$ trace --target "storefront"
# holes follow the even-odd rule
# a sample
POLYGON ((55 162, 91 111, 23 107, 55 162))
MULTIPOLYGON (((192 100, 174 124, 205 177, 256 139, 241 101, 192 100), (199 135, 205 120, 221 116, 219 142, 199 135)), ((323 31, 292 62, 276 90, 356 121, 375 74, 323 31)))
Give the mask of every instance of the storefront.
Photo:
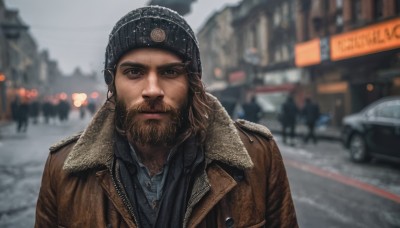
POLYGON ((383 97, 400 94, 400 18, 394 19, 368 26, 352 31, 321 39, 317 39, 302 43, 296 45, 296 66, 304 68, 310 72, 311 77, 315 90, 314 98, 316 96, 322 112, 329 112, 332 116, 332 125, 340 125, 343 116, 359 111, 369 104, 383 97), (326 47, 327 39, 329 47, 326 47))

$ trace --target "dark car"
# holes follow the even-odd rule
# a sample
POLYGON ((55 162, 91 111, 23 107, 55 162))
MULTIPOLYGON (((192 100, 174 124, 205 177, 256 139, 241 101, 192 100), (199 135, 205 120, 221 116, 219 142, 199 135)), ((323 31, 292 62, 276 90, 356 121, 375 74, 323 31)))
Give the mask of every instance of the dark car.
POLYGON ((371 104, 358 113, 347 116, 343 119, 343 125, 342 138, 344 146, 349 150, 351 159, 356 162, 365 162, 369 160, 373 157, 384 159, 388 159, 396 162, 400 162, 400 96, 383 98, 371 104))

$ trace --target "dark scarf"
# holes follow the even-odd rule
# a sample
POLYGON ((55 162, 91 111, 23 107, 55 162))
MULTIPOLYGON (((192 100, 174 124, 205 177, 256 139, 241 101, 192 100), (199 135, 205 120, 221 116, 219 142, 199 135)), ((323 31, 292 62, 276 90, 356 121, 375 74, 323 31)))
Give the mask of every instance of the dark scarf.
POLYGON ((129 200, 134 209, 134 213, 139 227, 182 227, 184 215, 186 210, 188 198, 192 189, 192 185, 197 169, 203 167, 199 164, 204 164, 204 153, 199 145, 197 145, 194 137, 190 137, 179 146, 177 151, 170 160, 169 169, 166 181, 163 187, 163 193, 157 213, 150 209, 141 186, 136 176, 136 169, 135 162, 131 154, 128 142, 116 133, 115 154, 119 168, 116 173, 120 175, 121 182, 129 200))

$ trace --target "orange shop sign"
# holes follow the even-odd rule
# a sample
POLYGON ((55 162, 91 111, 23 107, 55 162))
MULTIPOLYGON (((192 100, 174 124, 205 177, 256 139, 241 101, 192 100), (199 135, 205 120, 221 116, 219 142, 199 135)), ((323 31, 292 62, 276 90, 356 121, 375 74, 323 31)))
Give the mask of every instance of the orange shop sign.
POLYGON ((317 38, 309 41, 297 44, 296 43, 295 50, 295 64, 297 67, 301 67, 306 66, 318 64, 321 62, 321 56, 320 39, 317 38))
POLYGON ((331 60, 334 61, 375 53, 387 50, 395 49, 400 47, 400 18, 396 19, 374 25, 369 26, 364 28, 331 37, 331 60))

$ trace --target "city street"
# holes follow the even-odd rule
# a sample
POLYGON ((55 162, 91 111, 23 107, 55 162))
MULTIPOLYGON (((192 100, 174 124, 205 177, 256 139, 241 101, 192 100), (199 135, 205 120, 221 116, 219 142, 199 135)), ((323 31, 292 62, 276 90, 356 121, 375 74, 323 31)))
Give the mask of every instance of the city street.
MULTIPOLYGON (((328 141, 321 141, 316 145, 311 144, 307 145, 298 144, 294 147, 283 145, 278 134, 276 138, 280 146, 290 181, 293 196, 300 226, 309 228, 330 227, 380 227, 400 227, 400 170, 399 165, 378 161, 367 164, 355 164, 350 161, 347 153, 338 142, 328 141)), ((48 153, 48 146, 68 135, 82 130, 91 119, 87 114, 84 120, 79 119, 79 112, 73 112, 68 123, 57 123, 30 125, 27 133, 19 134, 15 133, 15 125, 11 124, 0 129, 0 202, 0 227, 33 227, 36 199, 40 186, 40 181, 44 163, 48 153)))
POLYGON ((83 130, 90 118, 87 114, 84 120, 79 119, 79 112, 71 112, 69 122, 63 123, 56 122, 45 125, 42 120, 38 125, 29 124, 27 133, 16 133, 15 124, 0 129, 0 223, 0 227, 8 227, 12 228, 19 227, 33 227, 36 201, 39 190, 41 177, 43 169, 48 153, 49 146, 66 136, 74 133, 83 130))
POLYGON ((288 174, 299 222, 300 227, 370 227, 400 227, 400 168, 398 164, 393 164, 381 161, 375 161, 365 164, 356 164, 351 162, 347 153, 338 142, 323 141, 316 145, 311 144, 292 147, 286 146, 280 143, 280 136, 275 136, 281 149, 288 174))

